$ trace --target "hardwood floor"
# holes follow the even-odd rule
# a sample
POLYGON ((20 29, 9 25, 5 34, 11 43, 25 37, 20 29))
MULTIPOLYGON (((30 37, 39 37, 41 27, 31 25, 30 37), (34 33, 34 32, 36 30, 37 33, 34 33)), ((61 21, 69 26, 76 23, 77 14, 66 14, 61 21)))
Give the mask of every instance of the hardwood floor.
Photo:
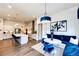
POLYGON ((31 48, 31 46, 37 43, 39 43, 34 40, 29 41, 28 43, 20 47, 21 46, 14 46, 14 44, 13 44, 11 39, 7 39, 7 40, 0 41, 0 56, 44 56, 42 54, 31 48))
POLYGON ((13 40, 8 39, 6 40, 1 40, 0 43, 0 48, 11 47, 13 46, 12 41, 13 40))

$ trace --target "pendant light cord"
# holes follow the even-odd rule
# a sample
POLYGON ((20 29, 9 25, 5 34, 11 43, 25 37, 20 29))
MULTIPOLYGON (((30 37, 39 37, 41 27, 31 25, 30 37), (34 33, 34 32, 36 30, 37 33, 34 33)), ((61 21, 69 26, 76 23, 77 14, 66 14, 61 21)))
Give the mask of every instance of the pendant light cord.
POLYGON ((46 4, 46 0, 45 1, 45 11, 44 15, 47 15, 47 9, 46 11, 47 5, 46 4))

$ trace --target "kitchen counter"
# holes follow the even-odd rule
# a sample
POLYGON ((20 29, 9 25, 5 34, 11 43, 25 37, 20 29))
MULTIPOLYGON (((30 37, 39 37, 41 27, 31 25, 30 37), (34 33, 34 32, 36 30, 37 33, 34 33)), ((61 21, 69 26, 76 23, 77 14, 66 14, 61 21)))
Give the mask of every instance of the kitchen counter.
POLYGON ((28 35, 24 34, 14 34, 12 35, 15 40, 16 40, 21 44, 27 44, 28 40, 28 35))

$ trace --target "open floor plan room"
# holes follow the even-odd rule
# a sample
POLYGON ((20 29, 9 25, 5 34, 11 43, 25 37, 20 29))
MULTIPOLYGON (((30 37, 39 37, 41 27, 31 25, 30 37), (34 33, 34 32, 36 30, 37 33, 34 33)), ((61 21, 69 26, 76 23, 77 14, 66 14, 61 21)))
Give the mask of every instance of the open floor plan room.
POLYGON ((0 3, 0 56, 79 56, 79 4, 77 3, 0 3))

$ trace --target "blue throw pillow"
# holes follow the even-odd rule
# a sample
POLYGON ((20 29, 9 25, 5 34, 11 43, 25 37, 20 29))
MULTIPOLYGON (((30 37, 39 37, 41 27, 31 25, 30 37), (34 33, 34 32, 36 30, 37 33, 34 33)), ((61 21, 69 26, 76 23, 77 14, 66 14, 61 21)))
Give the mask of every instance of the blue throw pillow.
POLYGON ((50 52, 54 50, 54 46, 51 44, 48 44, 44 45, 44 46, 43 50, 49 53, 52 53, 50 52))

